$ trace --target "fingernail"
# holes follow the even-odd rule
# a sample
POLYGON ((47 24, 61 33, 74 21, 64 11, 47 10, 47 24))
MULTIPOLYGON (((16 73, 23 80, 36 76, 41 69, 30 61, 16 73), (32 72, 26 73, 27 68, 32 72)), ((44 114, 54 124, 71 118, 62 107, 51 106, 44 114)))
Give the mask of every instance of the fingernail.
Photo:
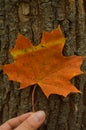
POLYGON ((39 112, 35 112, 33 115, 33 120, 37 122, 40 122, 45 120, 45 112, 43 111, 37 111, 39 112))

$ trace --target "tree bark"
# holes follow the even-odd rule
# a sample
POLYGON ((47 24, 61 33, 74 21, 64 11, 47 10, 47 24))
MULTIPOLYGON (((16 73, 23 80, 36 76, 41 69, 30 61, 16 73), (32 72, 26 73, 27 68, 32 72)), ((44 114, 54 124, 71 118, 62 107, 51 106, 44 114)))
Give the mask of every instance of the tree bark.
MULTIPOLYGON (((42 33, 44 31, 49 31, 49 32, 54 29, 60 24, 61 27, 65 37, 67 39, 63 50, 63 54, 68 56, 71 55, 86 55, 86 0, 0 0, 0 64, 2 65, 13 62, 13 60, 10 54, 9 53, 9 49, 13 48, 15 44, 15 40, 17 36, 18 33, 21 33, 28 37, 33 43, 35 45, 39 44, 41 39, 42 33)), ((84 60, 82 66, 81 64, 81 68, 84 72, 85 73, 82 75, 76 76, 76 77, 72 79, 72 83, 83 93, 71 94, 70 94, 65 98, 62 96, 56 95, 54 94, 50 95, 48 99, 45 96, 39 86, 36 88, 35 95, 35 110, 43 110, 45 111, 47 116, 46 119, 45 123, 43 125, 40 129, 41 130, 86 130, 86 73, 85 75, 86 69, 86 60, 84 60)), ((18 90, 19 86, 19 83, 11 81, 9 81, 7 76, 3 72, 1 68, 0 71, 0 123, 2 123, 11 118, 26 112, 31 111, 32 111, 31 96, 33 88, 34 87, 27 87, 26 89, 22 90, 18 90)))

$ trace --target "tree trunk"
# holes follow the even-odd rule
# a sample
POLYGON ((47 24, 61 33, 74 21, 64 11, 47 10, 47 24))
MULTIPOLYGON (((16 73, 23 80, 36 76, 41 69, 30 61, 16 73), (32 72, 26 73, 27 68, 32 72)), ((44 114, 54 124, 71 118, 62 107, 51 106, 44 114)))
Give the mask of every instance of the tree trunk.
MULTIPOLYGON (((14 46, 16 37, 18 33, 21 33, 30 38, 31 41, 36 45, 40 43, 41 37, 43 31, 50 31, 55 28, 60 24, 61 27, 66 38, 67 38, 65 46, 63 50, 63 54, 68 56, 69 55, 86 55, 86 0, 0 0, 0 64, 2 65, 7 63, 11 63, 14 61, 9 53, 9 49, 13 48, 14 46)), ((83 75, 80 75, 72 79, 73 84, 75 84, 78 89, 82 91, 82 93, 73 94, 69 94, 65 99, 63 96, 56 95, 54 94, 50 95, 48 99, 45 96, 39 86, 36 88, 35 95, 35 110, 43 110, 46 112, 47 116, 46 120, 42 127, 41 126, 40 130, 86 130, 86 78, 86 74, 84 73, 83 75)), ((7 120, 11 118, 21 114, 32 110, 31 98, 31 94, 33 89, 33 87, 26 87, 28 88, 22 90, 18 90, 19 86, 19 83, 11 81, 9 81, 7 75, 6 76, 0 68, 0 123, 2 123, 7 120)), ((81 68, 86 73, 86 60, 85 59, 82 65, 81 68)))

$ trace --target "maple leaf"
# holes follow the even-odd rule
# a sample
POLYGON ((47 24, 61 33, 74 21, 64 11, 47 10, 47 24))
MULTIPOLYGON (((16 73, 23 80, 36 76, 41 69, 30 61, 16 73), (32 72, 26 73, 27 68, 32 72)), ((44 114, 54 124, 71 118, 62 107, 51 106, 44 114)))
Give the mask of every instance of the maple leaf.
POLYGON ((59 26, 58 28, 49 33, 50 32, 43 32, 43 34, 41 42, 38 46, 33 46, 30 41, 30 40, 23 36, 24 35, 19 34, 17 39, 15 47, 10 51, 14 58, 14 63, 5 65, 2 67, 3 71, 7 74, 10 80, 12 80, 20 82, 20 88, 24 88, 30 85, 37 84, 39 84, 41 88, 47 97, 51 94, 57 94, 61 95, 66 96, 71 92, 79 92, 71 82, 70 83, 71 78, 77 75, 82 73, 80 69, 80 66, 82 62, 83 58, 84 57, 78 56, 63 56, 62 53, 63 48, 65 43, 65 39, 59 26))

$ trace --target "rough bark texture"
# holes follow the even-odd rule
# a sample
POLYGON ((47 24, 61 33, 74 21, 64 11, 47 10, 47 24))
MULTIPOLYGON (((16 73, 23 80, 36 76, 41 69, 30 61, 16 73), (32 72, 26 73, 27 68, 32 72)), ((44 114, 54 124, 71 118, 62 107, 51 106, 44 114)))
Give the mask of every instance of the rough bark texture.
MULTIPOLYGON (((2 65, 8 63, 12 63, 13 60, 9 53, 9 49, 13 48, 18 31, 26 36, 28 36, 35 45, 39 43, 40 41, 43 30, 48 31, 50 31, 55 28, 60 24, 64 34, 67 39, 66 42, 63 52, 64 55, 86 55, 86 0, 0 0, 0 64, 2 65)), ((36 88, 35 97, 35 110, 43 110, 46 112, 47 116, 46 120, 44 124, 40 129, 41 130, 86 130, 86 74, 84 74, 74 78, 72 81, 76 86, 76 87, 82 91, 82 93, 80 94, 71 94, 69 95, 65 98, 61 96, 57 95, 50 95, 48 99, 45 97, 39 86, 36 88)), ((6 75, 2 73, 4 72, 0 69, 0 123, 2 123, 7 120, 11 118, 21 114, 32 110, 31 101, 31 97, 32 89, 33 88, 29 87, 23 90, 18 90, 19 86, 19 84, 15 82, 9 81, 6 75)), ((85 73, 86 71, 86 61, 85 59, 81 68, 85 73)))

